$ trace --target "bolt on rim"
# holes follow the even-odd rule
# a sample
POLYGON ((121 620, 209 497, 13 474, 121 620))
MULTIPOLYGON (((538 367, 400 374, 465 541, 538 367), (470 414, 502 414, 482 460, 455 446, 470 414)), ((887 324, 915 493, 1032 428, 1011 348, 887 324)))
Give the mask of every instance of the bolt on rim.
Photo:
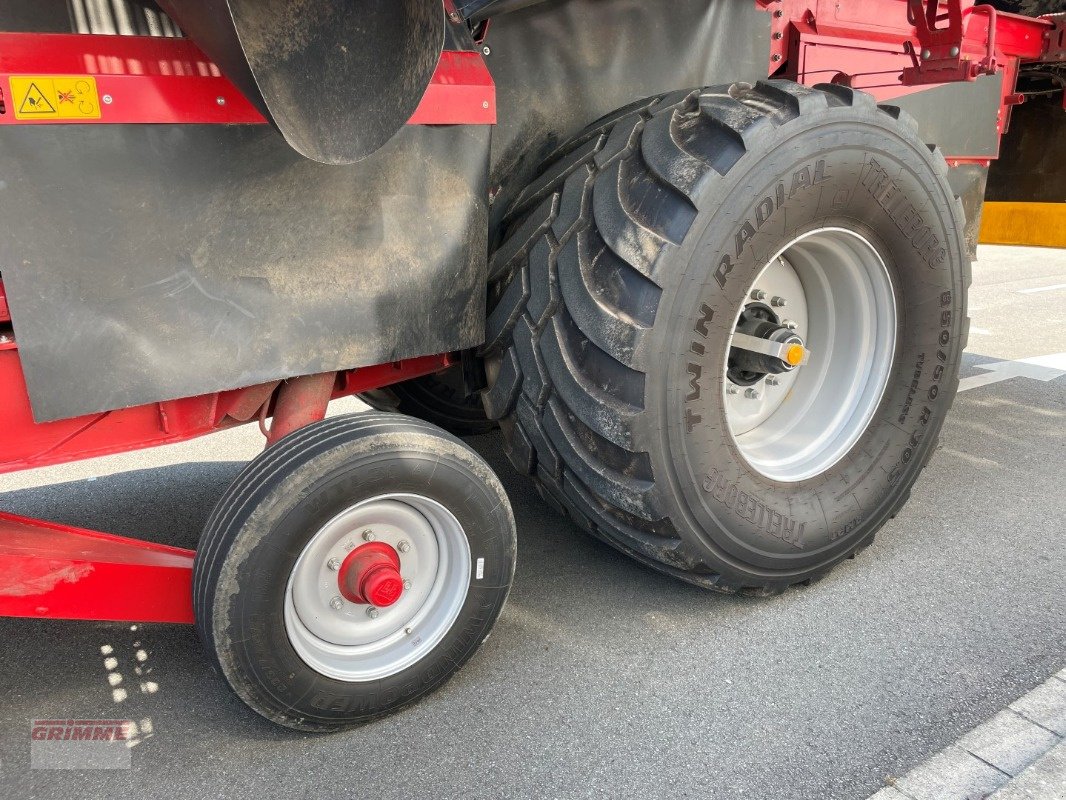
POLYGON ((874 245, 860 233, 844 228, 828 227, 810 231, 787 244, 760 272, 737 313, 727 353, 723 391, 726 421, 736 446, 749 465, 765 477, 782 482, 796 482, 822 474, 843 458, 866 430, 887 387, 896 347, 897 319, 895 296, 889 270, 874 245), (777 353, 781 359, 772 372, 737 368, 753 364, 752 349, 760 354, 777 353), (789 342, 803 350, 804 360, 799 364, 797 350, 786 356, 789 342), (749 330, 759 332, 764 341, 754 342, 749 330))
MULTIPOLYGON (((376 680, 399 672, 420 660, 446 635, 458 616, 468 592, 472 561, 466 534, 455 516, 437 501, 416 494, 387 494, 365 500, 340 512, 311 537, 293 567, 285 590, 284 619, 288 639, 301 659, 319 673, 335 679, 352 682, 376 680), (360 576, 349 576, 345 564, 359 548, 367 548, 368 542, 380 554, 386 552, 402 581, 402 593, 380 595, 390 602, 380 606, 351 593, 360 576)), ((371 564, 368 569, 380 571, 380 564, 371 564)))

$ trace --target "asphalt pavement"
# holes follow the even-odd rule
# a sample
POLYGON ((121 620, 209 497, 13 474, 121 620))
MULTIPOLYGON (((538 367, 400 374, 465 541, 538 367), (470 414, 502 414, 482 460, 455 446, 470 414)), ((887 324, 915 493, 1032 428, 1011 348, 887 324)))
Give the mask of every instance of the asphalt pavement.
MULTIPOLYGON (((487 644, 444 689, 399 715, 353 731, 325 737, 297 735, 273 727, 246 709, 211 670, 191 627, 0 619, 0 797, 327 797, 388 798, 475 797, 866 798, 1063 668, 1066 653, 1066 251, 982 247, 971 293, 971 335, 963 376, 989 375, 958 396, 937 450, 905 509, 883 529, 874 545, 816 585, 764 600, 710 594, 651 572, 583 534, 553 512, 506 462, 495 434, 470 440, 498 471, 510 495, 519 527, 519 563, 511 599, 487 644), (139 724, 130 770, 68 771, 29 769, 31 718, 130 718, 139 724)), ((226 484, 262 446, 254 425, 180 445, 0 477, 0 509, 190 547, 226 484)))

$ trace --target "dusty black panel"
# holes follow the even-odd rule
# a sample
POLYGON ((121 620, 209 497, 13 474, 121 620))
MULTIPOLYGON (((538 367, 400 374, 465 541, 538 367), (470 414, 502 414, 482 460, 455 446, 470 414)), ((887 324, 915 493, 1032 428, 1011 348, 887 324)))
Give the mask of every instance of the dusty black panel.
POLYGON ((966 218, 965 229, 965 237, 970 258, 976 258, 976 249, 978 241, 986 184, 989 172, 988 168, 974 164, 961 164, 950 169, 948 179, 952 189, 962 202, 966 218))
POLYGON ((1001 144, 1000 158, 990 169, 987 200, 995 201, 1066 203, 1066 113, 1062 106, 1062 94, 1046 97, 1034 97, 1013 109, 1008 131, 1001 144))
POLYGON ((42 421, 339 368, 360 366, 476 345, 483 337, 488 127, 406 127, 370 158, 351 166, 325 166, 300 157, 269 126, 57 125, 0 127, 0 264, 36 418, 42 421))
POLYGON ((996 157, 999 141, 997 122, 1002 87, 1003 73, 992 76, 983 76, 972 82, 956 83, 930 88, 887 101, 906 110, 918 121, 921 134, 926 142, 938 145, 946 156, 996 157))
POLYGON ((556 145, 600 117, 635 100, 661 92, 737 80, 752 81, 766 77, 770 29, 770 15, 746 0, 670 0, 666 2, 634 2, 630 0, 555 0, 494 17, 486 42, 492 51, 486 60, 496 82, 499 124, 493 133, 491 183, 502 187, 498 209, 531 178, 538 164, 556 145))

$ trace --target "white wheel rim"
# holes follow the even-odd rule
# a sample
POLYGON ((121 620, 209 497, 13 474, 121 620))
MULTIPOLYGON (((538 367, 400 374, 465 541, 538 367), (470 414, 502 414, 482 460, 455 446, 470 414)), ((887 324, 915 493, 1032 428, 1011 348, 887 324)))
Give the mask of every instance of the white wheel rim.
POLYGON ((727 375, 723 388, 727 424, 738 449, 750 466, 766 477, 780 482, 796 482, 823 474, 847 454, 868 427, 887 386, 896 347, 897 313, 890 273, 878 251, 866 238, 852 230, 828 227, 805 233, 780 250, 755 279, 735 320, 734 328, 759 291, 767 294, 767 304, 775 297, 786 299, 786 305, 774 309, 782 324, 791 322, 810 354, 808 363, 781 374, 764 376, 751 386, 737 384, 727 375))
POLYGON ((437 501, 415 494, 389 494, 367 499, 340 512, 311 537, 293 567, 285 592, 284 621, 289 641, 302 660, 319 673, 338 680, 357 682, 375 680, 396 674, 417 662, 432 650, 451 629, 467 597, 471 571, 471 556, 466 534, 455 516, 437 501), (335 564, 366 541, 364 531, 374 541, 390 545, 398 555, 405 588, 398 600, 388 607, 379 608, 341 598, 335 564))

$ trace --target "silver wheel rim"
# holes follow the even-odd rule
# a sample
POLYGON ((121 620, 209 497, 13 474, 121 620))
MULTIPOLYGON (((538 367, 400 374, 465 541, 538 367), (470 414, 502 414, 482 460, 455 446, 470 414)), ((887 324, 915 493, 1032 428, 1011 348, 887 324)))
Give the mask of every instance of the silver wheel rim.
POLYGON ((787 301, 773 311, 802 338, 810 355, 809 362, 782 374, 765 376, 752 386, 738 386, 727 376, 723 388, 727 423, 737 447, 750 466, 769 479, 791 483, 821 475, 846 455, 868 427, 887 386, 896 346, 897 312, 890 274, 878 251, 865 237, 849 229, 827 227, 806 233, 789 243, 767 264, 748 291, 744 307, 738 310, 734 325, 759 292, 765 292, 768 303, 775 298, 787 301))
POLYGON ((427 655, 452 627, 467 597, 471 570, 471 556, 466 534, 455 516, 438 502, 417 494, 390 494, 374 497, 347 508, 328 522, 310 539, 293 567, 285 592, 284 619, 288 639, 302 660, 317 672, 340 681, 358 682, 380 679, 402 671, 427 655), (394 605, 381 608, 339 599, 337 561, 368 540, 386 543, 397 551, 405 589, 394 605))

